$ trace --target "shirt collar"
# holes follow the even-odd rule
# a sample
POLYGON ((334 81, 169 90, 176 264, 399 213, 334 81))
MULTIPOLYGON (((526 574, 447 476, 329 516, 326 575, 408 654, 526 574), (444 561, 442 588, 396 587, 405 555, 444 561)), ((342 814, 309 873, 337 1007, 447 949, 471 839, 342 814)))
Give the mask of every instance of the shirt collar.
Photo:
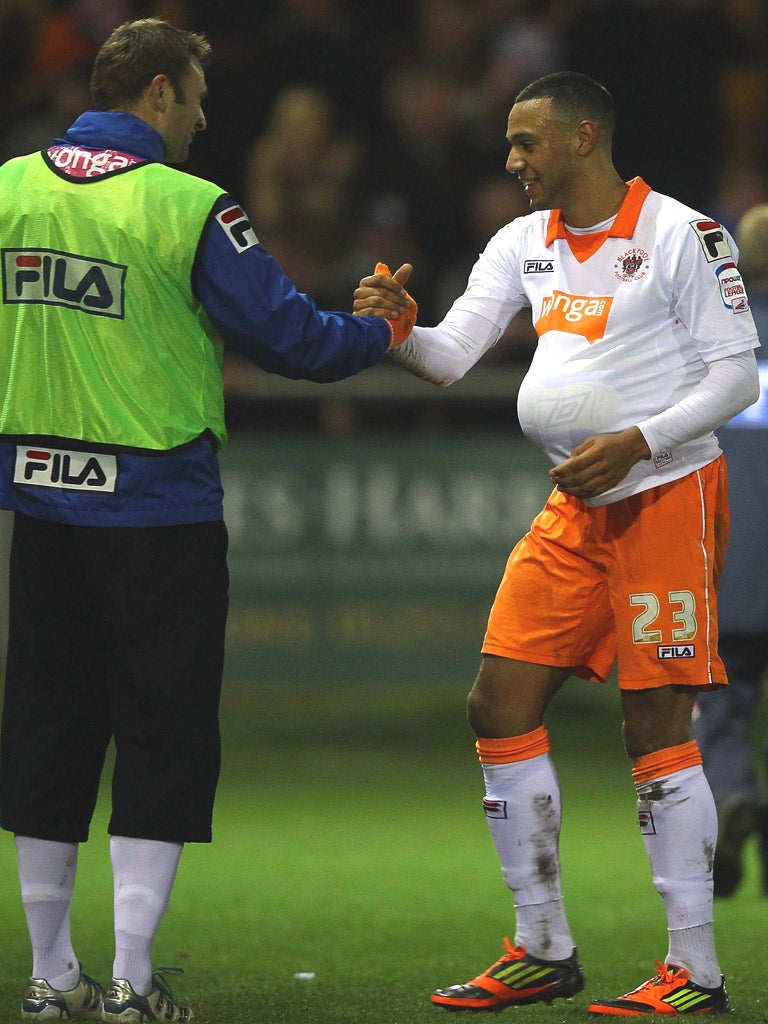
POLYGON ((127 153, 147 161, 165 162, 165 146, 162 136, 144 120, 122 111, 86 111, 78 117, 65 134, 63 139, 57 139, 56 143, 75 145, 91 149, 109 149, 127 153))
MULTIPOLYGON (((643 204, 651 189, 640 177, 636 177, 627 182, 629 189, 620 207, 613 224, 607 232, 605 237, 631 238, 635 230, 643 204)), ((548 248, 557 238, 566 238, 566 227, 561 210, 551 210, 547 227, 546 244, 548 248)))

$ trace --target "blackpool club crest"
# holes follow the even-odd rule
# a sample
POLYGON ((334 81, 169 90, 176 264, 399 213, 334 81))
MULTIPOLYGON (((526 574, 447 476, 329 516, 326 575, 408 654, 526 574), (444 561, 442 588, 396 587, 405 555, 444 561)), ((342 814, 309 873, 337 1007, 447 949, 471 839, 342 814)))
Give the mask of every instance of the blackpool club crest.
POLYGON ((634 247, 619 255, 614 265, 614 274, 617 279, 624 282, 640 281, 647 275, 648 269, 649 254, 641 248, 634 247))

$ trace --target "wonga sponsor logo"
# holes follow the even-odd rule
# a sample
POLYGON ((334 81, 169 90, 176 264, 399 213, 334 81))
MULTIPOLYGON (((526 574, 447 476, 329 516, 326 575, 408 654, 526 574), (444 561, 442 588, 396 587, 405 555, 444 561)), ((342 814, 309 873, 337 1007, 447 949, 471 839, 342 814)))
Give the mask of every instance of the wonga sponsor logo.
POLYGON ((116 491, 117 465, 115 456, 109 454, 62 450, 18 445, 16 451, 14 482, 28 485, 76 490, 111 492, 116 491))
POLYGON ((126 266, 56 250, 40 249, 2 249, 2 274, 3 302, 9 304, 40 304, 69 307, 90 314, 122 319, 124 315, 124 283, 127 270, 126 266))
POLYGON ((591 344, 603 338, 606 330, 607 322, 613 299, 609 296, 577 296, 555 290, 553 295, 544 298, 539 316, 534 325, 539 338, 548 331, 559 331, 582 336, 591 344))

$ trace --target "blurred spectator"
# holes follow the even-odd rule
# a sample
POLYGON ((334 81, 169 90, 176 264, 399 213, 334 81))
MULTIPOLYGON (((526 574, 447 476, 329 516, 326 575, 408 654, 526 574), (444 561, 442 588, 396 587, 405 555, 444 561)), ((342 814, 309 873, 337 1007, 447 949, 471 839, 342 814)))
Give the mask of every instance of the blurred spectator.
POLYGON ((53 101, 52 84, 58 80, 79 72, 87 82, 87 67, 91 54, 86 37, 70 3, 53 0, 0 0, 0 134, 22 130, 27 119, 44 116, 53 101))
MULTIPOLYGON (((501 170, 495 175, 482 180, 475 185, 469 198, 466 220, 466 233, 469 239, 466 250, 458 254, 453 263, 445 268, 438 281, 435 298, 439 318, 443 317, 450 307, 456 295, 464 291, 470 271, 491 237, 506 224, 530 212, 529 202, 517 180, 501 170)), ((497 343, 484 359, 486 364, 503 361, 529 361, 537 342, 537 337, 532 325, 530 310, 526 308, 515 316, 497 343)))
POLYGON ((87 109, 91 103, 88 80, 76 69, 49 77, 41 87, 39 104, 24 118, 18 119, 0 139, 0 163, 12 157, 43 149, 50 145, 53 139, 61 136, 83 109, 87 109))
POLYGON ((703 766, 718 809, 718 839, 714 862, 714 895, 730 896, 741 884, 743 846, 755 831, 760 832, 764 890, 768 895, 768 808, 755 723, 768 667, 768 576, 764 568, 768 531, 765 512, 768 502, 768 334, 768 203, 749 209, 737 227, 736 240, 740 250, 740 265, 762 347, 756 352, 763 391, 759 401, 717 432, 728 462, 731 515, 731 536, 719 590, 719 650, 729 678, 729 687, 699 695, 693 727, 703 758, 703 766))
MULTIPOLYGON (((385 127, 373 148, 370 164, 369 186, 372 198, 395 195, 405 204, 406 216, 419 242, 423 257, 435 279, 466 245, 464 211, 473 168, 471 159, 466 152, 459 124, 461 89, 452 76, 440 68, 427 64, 400 66, 389 74, 383 88, 385 127)), ((419 290, 421 315, 431 320, 434 282, 419 278, 419 290)))
POLYGON ((474 165, 482 175, 496 173, 506 158, 504 137, 508 114, 520 89, 537 78, 560 69, 560 39, 561 25, 558 0, 486 0, 485 60, 475 80, 465 92, 462 114, 462 125, 474 165))
POLYGON ((657 190, 674 195, 695 208, 709 210, 722 159, 731 171, 734 164, 729 142, 734 124, 741 121, 738 92, 730 83, 755 80, 756 39, 746 34, 726 6, 711 0, 581 0, 571 5, 571 16, 563 32, 563 66, 596 77, 612 92, 618 110, 627 113, 614 141, 618 170, 627 177, 640 174, 657 190))
POLYGON ((287 86, 276 98, 266 131, 249 147, 244 174, 243 199, 259 236, 302 290, 310 291, 319 298, 321 282, 330 262, 348 247, 352 236, 361 171, 362 146, 350 133, 338 129, 329 96, 320 88, 304 85, 287 86))
MULTIPOLYGON (((733 0, 729 6, 697 0, 390 0, 383 19, 378 0, 234 0, 218 5, 202 0, 0 0, 0 159, 45 145, 83 102, 91 55, 115 25, 134 17, 158 15, 179 26, 205 32, 214 44, 215 59, 208 71, 210 128, 201 135, 186 169, 245 196, 257 228, 301 285, 331 307, 349 308, 350 286, 381 257, 398 265, 403 258, 416 262, 423 318, 439 319, 448 293, 498 224, 514 215, 513 183, 503 180, 506 119, 520 86, 559 67, 579 70, 606 82, 623 112, 615 148, 618 168, 628 177, 641 172, 654 187, 673 193, 734 227, 744 210, 768 197, 768 7, 763 0, 733 0), (279 106, 292 107, 304 137, 275 141, 279 106), (639 143, 644 136, 658 140, 651 148, 639 143)), ((498 344, 495 359, 528 357, 528 327, 498 344)))

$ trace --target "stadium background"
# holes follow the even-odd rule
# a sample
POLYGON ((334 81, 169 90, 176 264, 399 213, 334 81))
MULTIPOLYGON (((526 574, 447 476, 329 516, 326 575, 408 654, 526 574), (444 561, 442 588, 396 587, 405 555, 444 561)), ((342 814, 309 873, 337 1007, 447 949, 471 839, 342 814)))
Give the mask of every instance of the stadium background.
MULTIPOLYGON (((461 709, 476 664, 483 625, 507 552, 526 528, 548 490, 544 461, 522 440, 515 412, 516 391, 535 339, 523 316, 467 379, 447 389, 434 389, 387 363, 334 386, 285 381, 229 358, 225 374, 231 442, 221 455, 231 542, 232 601, 222 723, 225 757, 213 846, 186 855, 174 904, 158 944, 165 961, 190 964, 185 996, 209 1001, 200 1022, 240 1022, 241 992, 251 985, 268 994, 264 1022, 433 1020, 424 993, 494 959, 501 931, 498 870, 478 809, 480 783, 461 709), (292 970, 318 969, 318 1008, 292 982, 292 970)), ((356 282, 380 260, 415 263, 412 285, 425 324, 434 323, 461 289, 478 252, 496 228, 527 210, 518 187, 504 172, 506 116, 517 89, 542 73, 566 67, 590 73, 610 87, 618 104, 617 166, 732 226, 749 204, 768 201, 768 10, 755 0, 389 0, 248 0, 133 3, 122 0, 0 0, 0 159, 45 146, 88 105, 88 72, 94 53, 111 28, 130 17, 156 15, 208 35, 214 46, 207 131, 197 138, 187 170, 217 181, 244 201, 261 241, 322 307, 348 309, 356 282)), ((635 829, 631 781, 620 747, 615 690, 577 684, 564 695, 550 725, 565 795, 565 880, 593 982, 616 985, 618 959, 627 983, 645 977, 664 925, 635 829), (622 908, 632 906, 634 942, 628 949, 622 908)), ((749 1021, 764 1022, 768 984, 763 956, 744 962, 740 949, 761 949, 764 924, 755 851, 745 892, 719 913, 726 971, 749 1021)), ((82 862, 96 895, 79 884, 74 917, 84 961, 96 975, 108 971, 110 885, 103 843, 107 790, 82 862)), ((0 971, 0 1006, 12 1008, 29 959, 17 893, 9 883, 0 890, 4 951, 0 971)), ((12 840, 0 837, 1 877, 13 877, 12 840)), ((0 527, 0 560, 7 555, 8 519, 0 527)))
MULTIPOLYGON (((722 4, 690 0, 394 0, 383 7, 372 0, 231 0, 223 5, 191 0, 5 0, 0 5, 0 159, 45 146, 88 105, 88 75, 94 53, 112 27, 132 16, 156 15, 207 34, 213 45, 207 131, 197 138, 187 170, 217 181, 244 201, 259 236, 297 283, 326 308, 349 309, 354 285, 378 260, 414 262, 413 287, 424 323, 434 323, 462 288, 474 258, 495 229, 527 209, 520 188, 504 171, 506 114, 519 87, 541 74, 564 67, 588 72, 611 88, 618 106, 617 165, 626 177, 636 174, 732 227, 748 204, 768 199, 768 11, 758 0, 722 4)), ((515 413, 516 389, 535 338, 523 314, 470 378, 443 392, 386 364, 337 386, 286 382, 229 359, 226 374, 232 443, 223 456, 232 544, 233 610, 230 632, 230 673, 241 681, 408 676, 454 677, 463 685, 473 669, 484 617, 506 554, 547 491, 542 462, 522 442, 515 413)))

